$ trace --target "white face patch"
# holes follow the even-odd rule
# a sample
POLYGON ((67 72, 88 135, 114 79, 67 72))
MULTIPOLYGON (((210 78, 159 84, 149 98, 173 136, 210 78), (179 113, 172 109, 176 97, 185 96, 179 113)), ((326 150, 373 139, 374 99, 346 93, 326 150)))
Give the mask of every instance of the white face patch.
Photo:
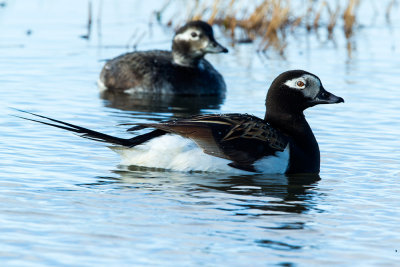
POLYGON ((177 34, 174 38, 174 42, 185 42, 189 43, 190 47, 190 55, 193 56, 201 56, 205 54, 205 51, 204 51, 209 44, 209 38, 206 37, 201 31, 201 30, 194 28, 189 28, 184 31, 184 32, 177 34))
POLYGON ((201 34, 199 30, 191 28, 188 28, 187 30, 181 33, 177 34, 174 38, 174 40, 181 41, 198 41, 200 38, 200 34, 201 34))
POLYGON ((304 96, 308 98, 314 99, 318 94, 320 90, 321 84, 318 78, 308 74, 305 74, 300 77, 289 80, 285 82, 285 86, 286 85, 290 88, 301 91, 304 96))

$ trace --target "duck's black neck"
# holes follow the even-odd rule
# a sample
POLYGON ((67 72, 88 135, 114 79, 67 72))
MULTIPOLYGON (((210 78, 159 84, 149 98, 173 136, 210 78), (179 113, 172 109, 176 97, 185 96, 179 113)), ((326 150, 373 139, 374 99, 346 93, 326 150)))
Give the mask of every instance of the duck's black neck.
POLYGON ((302 111, 295 112, 294 110, 282 110, 282 106, 276 107, 278 108, 267 110, 265 116, 265 120, 288 136, 291 139, 290 144, 290 160, 287 173, 319 173, 320 163, 320 153, 318 144, 312 131, 302 111))

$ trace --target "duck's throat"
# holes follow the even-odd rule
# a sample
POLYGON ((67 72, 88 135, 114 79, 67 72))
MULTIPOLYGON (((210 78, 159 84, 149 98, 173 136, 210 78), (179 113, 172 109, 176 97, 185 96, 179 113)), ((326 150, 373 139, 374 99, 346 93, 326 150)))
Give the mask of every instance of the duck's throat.
POLYGON ((173 53, 172 51, 173 63, 180 66, 187 67, 195 68, 199 66, 200 61, 202 57, 190 57, 181 53, 174 51, 173 53))

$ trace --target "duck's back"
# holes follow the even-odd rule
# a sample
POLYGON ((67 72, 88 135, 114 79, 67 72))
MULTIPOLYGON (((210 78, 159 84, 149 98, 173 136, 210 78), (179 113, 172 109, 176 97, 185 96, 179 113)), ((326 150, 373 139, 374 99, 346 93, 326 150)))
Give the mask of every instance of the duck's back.
POLYGON ((164 94, 199 95, 219 95, 225 93, 226 87, 223 78, 212 66, 207 60, 201 59, 197 67, 187 67, 178 65, 173 62, 172 53, 168 51, 152 50, 153 51, 136 52, 124 54, 109 61, 104 66, 100 75, 100 79, 101 85, 110 90, 136 92, 140 92, 164 94))

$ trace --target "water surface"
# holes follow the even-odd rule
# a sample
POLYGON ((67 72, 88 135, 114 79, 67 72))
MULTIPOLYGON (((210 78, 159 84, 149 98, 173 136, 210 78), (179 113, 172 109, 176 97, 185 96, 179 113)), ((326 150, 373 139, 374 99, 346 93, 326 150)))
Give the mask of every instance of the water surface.
MULTIPOLYGON (((0 263, 7 266, 63 266, 68 265, 91 266, 103 265, 124 266, 255 266, 278 265, 286 266, 339 265, 373 266, 394 265, 400 260, 400 212, 398 205, 400 198, 399 86, 400 80, 399 19, 394 18, 389 26, 380 12, 373 23, 364 15, 363 26, 352 39, 350 52, 340 29, 335 32, 335 42, 324 40, 324 32, 318 37, 300 32, 289 38, 284 59, 270 50, 263 56, 256 52, 257 46, 249 44, 230 47, 230 53, 207 57, 224 76, 228 87, 226 99, 127 99, 118 95, 100 94, 95 82, 105 60, 131 50, 136 39, 131 36, 145 34, 137 44, 137 49, 169 49, 173 31, 151 19, 151 12, 160 5, 159 1, 103 1, 101 25, 97 23, 100 1, 93 1, 94 21, 90 40, 79 37, 86 34, 87 6, 86 1, 6 1, 6 7, 0 7, 0 111, 0 165, 0 263), (185 173, 121 166, 118 156, 103 144, 79 138, 70 133, 15 118, 9 107, 21 108, 122 137, 128 137, 124 123, 155 121, 192 114, 216 112, 244 112, 263 117, 265 96, 271 80, 286 69, 304 69, 319 75, 326 89, 346 99, 344 104, 320 106, 307 110, 306 115, 321 147, 321 174, 316 177, 291 177, 272 175, 240 176, 210 173, 185 173)), ((217 30, 217 37, 222 44, 229 45, 229 40, 217 30)), ((367 3, 363 6, 366 15, 372 9, 367 3)))

